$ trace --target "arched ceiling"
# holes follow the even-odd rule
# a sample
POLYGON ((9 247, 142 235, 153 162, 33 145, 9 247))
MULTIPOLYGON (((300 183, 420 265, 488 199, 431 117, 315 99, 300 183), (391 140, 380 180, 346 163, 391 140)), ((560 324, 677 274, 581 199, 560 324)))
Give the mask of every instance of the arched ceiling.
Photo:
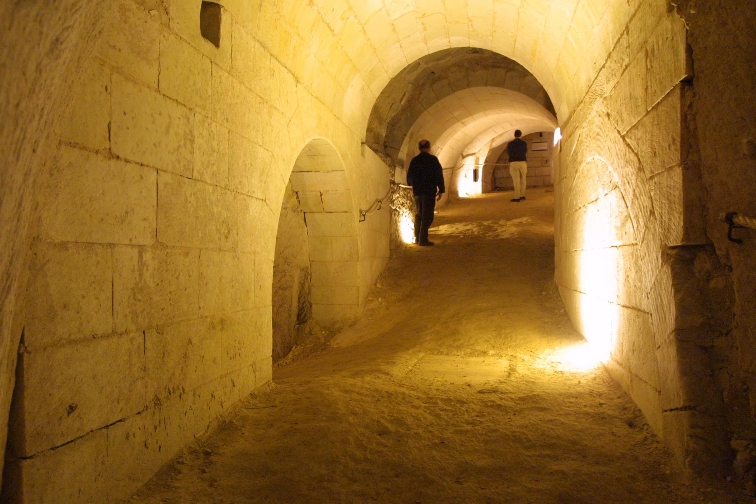
MULTIPOLYGON (((547 91, 559 116, 566 118, 582 96, 638 7, 639 2, 624 0, 291 0, 278 8, 291 22, 297 32, 309 35, 304 44, 324 52, 315 57, 325 62, 332 54, 329 47, 331 36, 356 68, 373 96, 378 97, 391 80, 409 65, 427 55, 450 48, 472 47, 486 49, 513 59, 534 75, 547 91), (325 21, 328 29, 321 29, 318 19, 325 21)), ((260 18, 260 28, 270 20, 260 18)), ((349 83, 349 79, 336 79, 337 83, 349 83)))
MULTIPOLYGON (((457 57, 467 66, 493 53, 517 63, 535 78, 528 82, 541 85, 561 123, 566 122, 587 91, 609 54, 623 36, 629 47, 646 29, 635 12, 645 3, 634 0, 288 0, 284 2, 270 2, 266 0, 221 0, 224 4, 271 55, 274 60, 286 66, 299 86, 307 89, 326 109, 336 112, 346 127, 359 136, 387 161, 392 162, 382 145, 388 137, 389 123, 398 126, 387 144, 394 156, 403 139, 402 129, 410 126, 421 113, 415 104, 431 105, 411 98, 419 87, 401 87, 408 82, 403 73, 421 80, 432 79, 424 58, 431 60, 447 51, 459 51, 460 56, 442 56, 437 64, 453 68, 457 57), (378 103, 385 89, 394 97, 389 104, 378 103), (394 124, 393 119, 401 110, 402 124, 394 124), (377 117, 370 120, 375 108, 377 117)), ((281 112, 290 118, 296 106, 291 87, 275 90, 286 96, 281 112)), ((476 80, 478 75, 466 74, 466 85, 503 85, 492 80, 476 80)))
MULTIPOLYGON (((483 86, 513 90, 531 99, 554 115, 553 106, 546 92, 534 76, 513 60, 487 50, 468 48, 459 48, 441 51, 424 57, 405 68, 388 84, 376 101, 370 116, 366 136, 366 143, 375 151, 384 154, 401 165, 400 152, 410 129, 420 117, 437 103, 467 88, 483 86)), ((470 107, 478 109, 484 100, 493 106, 493 96, 468 95, 456 95, 455 102, 447 103, 447 107, 464 108, 466 99, 471 97, 470 107)))
POLYGON ((416 153, 415 144, 421 139, 429 139, 435 147, 434 151, 445 167, 452 167, 460 156, 476 153, 483 148, 512 137, 515 129, 520 129, 525 134, 537 131, 553 130, 556 126, 556 119, 553 114, 536 101, 529 97, 511 90, 493 87, 474 87, 457 92, 437 102, 420 116, 405 137, 401 150, 402 158, 399 164, 405 166, 409 158, 416 153))

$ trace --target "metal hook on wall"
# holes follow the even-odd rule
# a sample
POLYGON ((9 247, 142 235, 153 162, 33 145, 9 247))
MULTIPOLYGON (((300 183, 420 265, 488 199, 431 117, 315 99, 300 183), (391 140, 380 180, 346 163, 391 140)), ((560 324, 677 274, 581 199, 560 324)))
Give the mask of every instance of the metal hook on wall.
POLYGON ((743 240, 738 238, 733 237, 732 233, 734 228, 741 228, 746 227, 736 223, 735 220, 738 215, 737 212, 729 212, 720 217, 720 220, 728 224, 728 228, 727 237, 729 241, 739 244, 743 244, 743 240))

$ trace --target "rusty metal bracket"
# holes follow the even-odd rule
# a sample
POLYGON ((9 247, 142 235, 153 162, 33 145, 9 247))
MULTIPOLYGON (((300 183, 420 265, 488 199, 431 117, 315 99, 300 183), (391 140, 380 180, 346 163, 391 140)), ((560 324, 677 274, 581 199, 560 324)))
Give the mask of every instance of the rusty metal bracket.
POLYGON ((734 222, 734 219, 738 216, 737 212, 727 212, 724 217, 724 222, 728 223, 728 228, 727 237, 729 241, 739 244, 743 244, 743 240, 738 238, 732 237, 733 229, 738 228, 743 228, 744 226, 739 225, 734 222))
POLYGON ((403 185, 391 180, 389 189, 387 193, 383 198, 377 199, 371 204, 369 208, 365 210, 361 209, 359 211, 360 216, 359 218, 359 222, 364 222, 369 214, 382 209, 382 205, 392 194, 400 189, 411 189, 411 186, 403 185))

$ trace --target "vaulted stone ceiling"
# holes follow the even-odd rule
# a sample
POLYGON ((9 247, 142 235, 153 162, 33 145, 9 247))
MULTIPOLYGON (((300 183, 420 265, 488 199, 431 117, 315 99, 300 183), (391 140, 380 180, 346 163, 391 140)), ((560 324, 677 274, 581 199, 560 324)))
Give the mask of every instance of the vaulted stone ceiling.
POLYGON ((411 157, 416 153, 416 143, 422 139, 429 139, 435 146, 434 151, 441 161, 443 166, 451 168, 462 156, 475 154, 485 148, 492 147, 513 139, 516 128, 522 130, 525 135, 533 132, 553 130, 556 126, 556 119, 553 114, 536 101, 521 93, 498 87, 472 87, 447 96, 430 107, 417 119, 405 136, 400 152, 399 166, 407 166, 411 157))
POLYGON ((639 1, 566 0, 313 0, 306 2, 295 0, 273 5, 258 0, 249 4, 236 0, 228 7, 233 11, 251 13, 260 42, 282 61, 298 59, 300 63, 291 69, 298 81, 319 83, 311 92, 332 110, 342 110, 345 124, 386 160, 401 165, 401 149, 413 124, 436 101, 467 87, 494 86, 515 90, 532 98, 564 123, 580 101, 622 34, 629 34, 625 41, 643 35, 644 25, 634 22, 639 1), (320 64, 328 68, 328 74, 312 78, 320 64), (279 15, 288 21, 289 27, 282 26, 279 15))
MULTIPOLYGON (((546 92, 534 76, 513 60, 487 50, 472 48, 457 48, 438 52, 424 57, 407 67, 388 84, 376 102, 369 119, 366 142, 373 150, 389 157, 396 164, 402 165, 403 157, 400 152, 407 154, 406 146, 410 130, 436 130, 435 134, 428 132, 427 138, 436 143, 444 132, 457 126, 468 126, 476 113, 490 118, 494 111, 500 113, 508 109, 516 115, 516 109, 520 109, 526 100, 533 111, 524 115, 550 116, 550 125, 555 123, 553 106, 546 92), (488 91, 465 93, 466 89, 486 87, 488 91), (423 117, 432 124, 416 124, 423 117)), ((490 123, 490 127, 499 126, 498 133, 502 133, 501 126, 510 122, 506 120, 502 122, 490 123)), ((465 149, 463 144, 458 150, 465 149)))
MULTIPOLYGON (((533 74, 547 91, 559 116, 563 118, 574 108, 637 9, 638 1, 564 0, 311 0, 311 10, 302 2, 293 0, 278 8, 282 15, 291 19, 295 32, 312 34, 312 41, 303 41, 305 45, 315 49, 318 59, 326 61, 333 35, 350 60, 343 65, 354 65, 372 94, 377 97, 395 76, 420 58, 446 49, 458 47, 476 47, 507 55, 533 74)), ((263 4, 259 27, 264 31, 267 24, 265 11, 276 7, 263 4)), ((271 23, 270 31, 275 33, 279 46, 281 38, 280 28, 271 23)), ((634 30, 643 31, 643 26, 633 26, 634 30)), ((349 80, 337 80, 342 87, 349 80)))

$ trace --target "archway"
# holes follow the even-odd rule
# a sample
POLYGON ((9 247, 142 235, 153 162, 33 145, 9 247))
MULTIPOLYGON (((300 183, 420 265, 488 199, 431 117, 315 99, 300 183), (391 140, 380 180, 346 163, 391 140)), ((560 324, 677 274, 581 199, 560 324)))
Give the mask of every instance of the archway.
MULTIPOLYGON (((549 92, 558 120, 552 124, 564 130, 564 139, 555 158, 553 177, 556 195, 556 280, 576 275, 576 267, 565 259, 584 252, 585 233, 589 244, 603 243, 590 252, 597 257, 585 264, 600 264, 617 276, 617 284, 643 280, 613 293, 601 317, 620 311, 617 322, 604 327, 612 344, 607 361, 608 369, 643 410, 652 426, 676 451, 681 461, 688 457, 691 419, 687 389, 691 388, 679 371, 682 365, 675 340, 669 336, 680 313, 670 289, 671 271, 659 250, 686 245, 686 239, 697 234, 695 219, 685 220, 684 216, 698 211, 696 202, 680 198, 688 188, 682 175, 685 154, 680 137, 682 94, 688 68, 685 64, 685 27, 678 16, 648 3, 643 9, 629 8, 630 32, 598 31, 605 41, 569 34, 583 24, 601 24, 606 14, 624 15, 617 5, 580 3, 575 12, 567 13, 573 24, 554 25, 556 8, 547 12, 522 4, 519 15, 545 16, 542 47, 534 36, 495 39, 493 50, 521 61, 539 88, 549 92), (629 218, 638 239, 613 242, 614 228, 622 228, 629 218), (579 57, 581 45, 603 55, 598 66, 579 57), (588 173, 581 169, 587 162, 602 160, 606 168, 588 173), (616 182, 595 190, 596 178, 605 179, 610 171, 616 182), (666 133, 664 146, 652 138, 654 128, 666 133), (654 56, 663 52, 670 57, 663 65, 654 56), (564 38, 564 46, 550 47, 552 40, 564 38), (643 36, 634 39, 641 24, 643 36), (658 379, 659 373, 667 374, 665 382, 658 379), (635 359, 651 362, 640 366, 635 359), (595 212, 588 221, 586 212, 595 212)), ((400 69, 392 68, 367 124, 366 139, 397 167, 405 166, 414 123, 438 103, 462 89, 474 87, 469 74, 454 80, 459 89, 446 82, 441 85, 433 66, 412 66, 426 60, 433 62, 432 53, 409 64, 410 78, 400 69), (425 81, 432 81, 431 89, 452 88, 440 96, 424 88, 425 81), (407 90, 401 98, 390 94, 401 83, 407 90)), ((445 153, 445 142, 461 155, 459 163, 463 169, 480 163, 483 149, 468 146, 493 146, 505 136, 482 111, 478 125, 459 127, 460 138, 437 136, 436 152, 445 153), (490 142, 473 141, 473 137, 487 138, 490 142)), ((590 316, 588 305, 576 301, 586 294, 602 296, 605 290, 594 283, 587 287, 594 292, 586 293, 574 283, 560 283, 561 295, 577 327, 590 316)), ((522 23, 512 28, 512 34, 522 35, 522 23)))
POLYGON ((422 139, 430 140, 447 176, 448 193, 462 195, 483 193, 483 181, 490 178, 490 173, 484 173, 483 166, 489 150, 514 138, 515 130, 520 129, 526 134, 539 131, 552 131, 556 126, 556 119, 548 109, 527 95, 501 87, 471 87, 454 93, 438 101, 421 114, 406 134, 400 152, 405 156, 399 163, 408 166, 418 141, 422 139))
POLYGON ((298 341, 305 337, 303 325, 310 321, 324 327, 341 325, 356 319, 360 312, 360 271, 357 225, 352 195, 343 164, 334 147, 325 139, 316 139, 309 142, 297 157, 282 204, 277 233, 273 283, 273 338, 274 360, 285 356, 298 341))

